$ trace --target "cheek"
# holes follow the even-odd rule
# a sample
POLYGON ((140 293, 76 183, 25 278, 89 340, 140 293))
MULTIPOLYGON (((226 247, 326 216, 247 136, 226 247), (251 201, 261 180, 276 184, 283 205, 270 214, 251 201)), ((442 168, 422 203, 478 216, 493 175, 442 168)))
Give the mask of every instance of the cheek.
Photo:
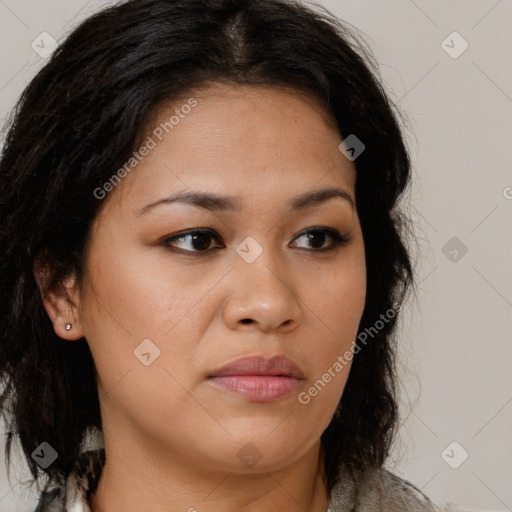
POLYGON ((318 321, 327 335, 328 345, 344 345, 355 338, 361 317, 364 309, 366 296, 366 268, 362 246, 348 253, 346 258, 342 259, 337 268, 327 273, 316 275, 315 286, 310 287, 307 297, 314 306, 313 311, 316 315, 318 321))
MULTIPOLYGON (((211 303, 208 292, 219 279, 218 272, 198 272, 196 267, 190 266, 185 268, 170 264, 164 253, 150 259, 144 251, 136 252, 129 248, 115 249, 113 242, 108 250, 98 244, 88 263, 88 276, 84 284, 82 322, 87 340, 96 366, 102 387, 108 390, 121 381, 137 382, 136 388, 152 392, 146 396, 157 397, 172 384, 176 384, 163 369, 169 368, 183 384, 189 385, 190 371, 194 364, 194 347, 203 334, 211 317, 211 303), (148 352, 151 363, 147 368, 140 359, 148 352)), ((179 395, 180 387, 173 390, 179 395)))
POLYGON ((176 293, 171 290, 183 290, 183 276, 168 268, 157 272, 124 255, 91 267, 91 277, 85 287, 84 316, 84 329, 98 375, 98 387, 104 406, 105 421, 120 422, 119 414, 130 417, 132 422, 141 428, 141 418, 149 418, 152 425, 162 422, 167 426, 169 435, 177 435, 178 424, 172 428, 172 411, 179 409, 187 412, 194 404, 186 390, 190 385, 188 374, 193 366, 194 351, 190 349, 203 326, 193 312, 193 307, 198 301, 194 291, 176 293))
POLYGON ((310 304, 311 320, 314 324, 311 330, 314 334, 313 346, 304 347, 305 351, 303 355, 310 360, 313 373, 308 380, 308 385, 314 387, 310 393, 306 390, 310 399, 334 407, 340 398, 349 373, 352 361, 352 346, 356 338, 361 317, 365 306, 366 290, 366 274, 364 260, 364 253, 353 259, 350 265, 345 260, 346 266, 340 266, 341 270, 337 273, 332 273, 316 283, 307 296, 310 304))
POLYGON ((118 247, 109 251, 98 247, 88 263, 89 273, 88 284, 85 291, 85 314, 90 336, 97 334, 108 335, 111 340, 123 339, 129 336, 133 343, 138 339, 142 340, 146 338, 161 339, 172 327, 198 300, 197 293, 187 285, 187 273, 170 264, 167 258, 149 258, 147 252, 127 247, 118 247))

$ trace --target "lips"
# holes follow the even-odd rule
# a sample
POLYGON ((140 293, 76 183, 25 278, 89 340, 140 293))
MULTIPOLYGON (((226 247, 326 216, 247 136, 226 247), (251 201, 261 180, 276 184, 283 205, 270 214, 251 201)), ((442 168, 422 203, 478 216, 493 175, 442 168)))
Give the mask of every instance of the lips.
POLYGON ((281 376, 290 377, 301 380, 305 378, 300 368, 293 361, 282 355, 276 355, 271 357, 256 356, 239 358, 229 363, 214 371, 209 377, 219 377, 239 375, 268 376, 281 376))
POLYGON ((294 362, 282 355, 278 355, 270 357, 257 356, 239 358, 214 371, 207 380, 216 388, 240 396, 249 401, 256 402, 274 402, 290 395, 300 386, 304 376, 301 370, 294 362))

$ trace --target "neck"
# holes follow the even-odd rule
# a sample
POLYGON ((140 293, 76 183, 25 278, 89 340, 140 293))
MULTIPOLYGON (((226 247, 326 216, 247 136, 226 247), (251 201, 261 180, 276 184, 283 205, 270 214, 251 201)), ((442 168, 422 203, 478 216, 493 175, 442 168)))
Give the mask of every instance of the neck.
POLYGON ((114 512, 120 510, 127 512, 150 510, 154 512, 176 512, 180 511, 197 512, 267 512, 271 510, 285 510, 289 512, 326 512, 329 500, 324 471, 324 453, 319 441, 301 458, 289 466, 275 471, 244 473, 217 469, 215 464, 194 465, 185 463, 178 463, 172 453, 163 454, 161 449, 155 452, 146 446, 127 451, 124 446, 141 446, 137 443, 117 442, 111 445, 105 437, 106 462, 100 477, 97 489, 90 499, 91 512, 114 512))

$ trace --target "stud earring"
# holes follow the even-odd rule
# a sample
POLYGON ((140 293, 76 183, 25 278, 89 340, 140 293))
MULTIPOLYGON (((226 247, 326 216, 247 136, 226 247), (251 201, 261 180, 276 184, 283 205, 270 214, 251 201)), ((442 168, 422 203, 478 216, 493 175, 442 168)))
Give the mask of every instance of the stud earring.
POLYGON ((66 331, 70 331, 72 327, 72 324, 71 323, 67 323, 65 326, 66 331))

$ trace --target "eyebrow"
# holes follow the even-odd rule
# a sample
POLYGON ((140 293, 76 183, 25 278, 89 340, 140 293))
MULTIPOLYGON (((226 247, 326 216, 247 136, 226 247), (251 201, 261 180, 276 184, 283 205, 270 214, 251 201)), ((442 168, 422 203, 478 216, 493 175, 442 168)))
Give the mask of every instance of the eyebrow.
MULTIPOLYGON (((193 191, 179 192, 168 197, 156 201, 145 206, 138 211, 137 216, 144 214, 156 206, 177 203, 186 204, 207 209, 211 211, 240 211, 242 202, 238 197, 226 196, 212 193, 193 191)), ((340 198, 348 202, 352 208, 356 207, 355 202, 352 198, 349 193, 341 189, 335 188, 324 189, 305 193, 295 197, 289 203, 289 212, 296 212, 322 203, 332 198, 340 198)))

